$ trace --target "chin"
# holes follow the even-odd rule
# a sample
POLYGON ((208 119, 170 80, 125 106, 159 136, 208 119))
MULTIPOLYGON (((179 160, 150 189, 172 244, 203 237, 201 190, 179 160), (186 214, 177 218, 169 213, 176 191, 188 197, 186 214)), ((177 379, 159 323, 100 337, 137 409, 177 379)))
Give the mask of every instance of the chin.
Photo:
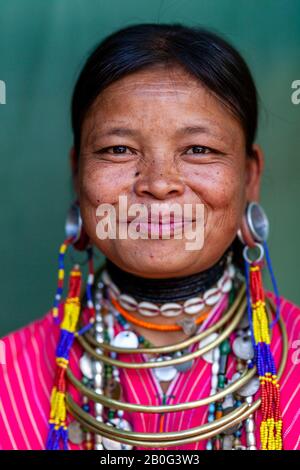
POLYGON ((121 268, 125 270, 144 277, 156 277, 160 278, 177 277, 183 275, 199 260, 199 252, 195 251, 187 251, 181 241, 171 240, 165 241, 155 240, 151 240, 151 243, 135 243, 134 246, 128 246, 128 244, 119 244, 114 254, 106 252, 106 256, 121 268))

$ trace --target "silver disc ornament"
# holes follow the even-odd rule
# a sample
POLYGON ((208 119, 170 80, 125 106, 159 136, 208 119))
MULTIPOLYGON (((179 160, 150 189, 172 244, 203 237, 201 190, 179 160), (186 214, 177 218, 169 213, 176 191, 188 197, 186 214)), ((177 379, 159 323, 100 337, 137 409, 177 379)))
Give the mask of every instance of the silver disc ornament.
POLYGON ((82 444, 84 440, 84 434, 82 429, 80 423, 74 420, 74 421, 71 422, 68 427, 68 438, 71 443, 78 445, 82 444))
MULTIPOLYGON (((193 360, 189 360, 189 361, 179 364, 178 364, 174 366, 178 372, 186 372, 192 368, 193 364, 193 360)), ((188 352, 184 353, 180 351, 178 351, 174 354, 174 358, 178 357, 182 357, 183 355, 187 353, 188 352)))
POLYGON ((260 385, 260 382, 258 377, 253 377, 253 378, 237 391, 237 394, 242 397, 247 397, 255 395, 259 389, 260 385))
POLYGON ((138 337, 134 332, 129 330, 125 330, 120 332, 112 339, 111 344, 116 347, 127 349, 137 349, 139 344, 138 337))
MULTIPOLYGON (((153 371, 157 379, 162 382, 166 381, 170 381, 175 377, 177 373, 177 369, 173 366, 165 366, 167 367, 154 368, 153 371)), ((151 361, 159 362, 162 361, 166 360, 170 360, 172 358, 169 356, 165 356, 163 357, 159 357, 155 359, 151 359, 151 361)))
POLYGON ((232 348, 235 355, 239 358, 246 361, 253 359, 254 355, 254 351, 251 339, 251 337, 247 335, 243 335, 245 336, 240 336, 236 337, 234 341, 233 340, 232 348))

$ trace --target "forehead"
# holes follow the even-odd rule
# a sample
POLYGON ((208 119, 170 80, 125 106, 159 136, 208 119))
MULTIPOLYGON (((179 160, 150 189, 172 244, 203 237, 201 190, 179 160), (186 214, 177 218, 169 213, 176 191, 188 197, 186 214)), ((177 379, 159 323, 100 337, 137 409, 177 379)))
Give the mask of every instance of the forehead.
POLYGON ((91 107, 86 117, 86 125, 96 131, 115 125, 131 125, 152 128, 164 126, 170 131, 181 122, 201 120, 212 129, 232 135, 238 131, 243 134, 240 122, 220 100, 215 96, 196 78, 180 67, 157 66, 133 73, 113 83, 101 92, 91 107))

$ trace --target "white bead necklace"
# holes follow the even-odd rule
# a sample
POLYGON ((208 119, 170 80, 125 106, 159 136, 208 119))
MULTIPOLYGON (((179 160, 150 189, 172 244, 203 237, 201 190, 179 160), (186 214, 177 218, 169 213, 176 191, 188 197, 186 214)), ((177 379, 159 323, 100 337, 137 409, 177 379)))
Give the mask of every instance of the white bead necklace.
POLYGON ((132 312, 136 312, 146 317, 154 317, 160 315, 167 317, 176 317, 182 314, 195 315, 201 312, 205 306, 213 306, 221 299, 222 295, 229 292, 232 287, 232 282, 235 275, 235 269, 233 264, 229 264, 222 276, 218 281, 215 287, 209 289, 199 296, 195 296, 181 303, 175 302, 170 302, 161 304, 157 304, 147 301, 138 302, 134 297, 125 293, 122 293, 110 277, 106 270, 103 271, 102 276, 102 280, 108 290, 109 297, 116 300, 125 310, 132 312))

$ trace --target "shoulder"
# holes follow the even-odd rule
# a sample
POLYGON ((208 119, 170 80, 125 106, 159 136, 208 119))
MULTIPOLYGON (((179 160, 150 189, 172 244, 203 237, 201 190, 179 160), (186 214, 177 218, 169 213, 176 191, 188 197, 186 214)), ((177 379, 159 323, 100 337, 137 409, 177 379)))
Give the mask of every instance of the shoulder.
POLYGON ((28 349, 28 353, 34 344, 34 350, 36 354, 45 347, 45 341, 47 341, 48 353, 51 344, 54 343, 57 330, 58 329, 52 328, 53 323, 51 310, 42 317, 29 323, 23 327, 16 330, 3 337, 0 339, 1 349, 1 355, 0 362, 3 366, 3 363, 10 364, 15 361, 28 349))
POLYGON ((49 398, 53 381, 55 357, 55 352, 58 334, 58 328, 53 328, 52 314, 48 311, 46 315, 7 335, 0 340, 1 355, 0 368, 0 394, 1 398, 0 421, 1 430, 0 448, 6 450, 13 449, 22 450, 43 449, 46 436, 49 407, 49 398))
MULTIPOLYGON (((48 432, 48 420, 50 409, 50 398, 55 376, 56 351, 60 333, 59 325, 54 325, 51 310, 46 315, 11 333, 0 340, 0 346, 2 353, 0 359, 0 449, 5 450, 44 450, 48 432)), ((78 347, 71 350, 71 366, 77 365, 82 354, 78 347)), ((62 316, 64 304, 59 306, 60 320, 62 316)))

